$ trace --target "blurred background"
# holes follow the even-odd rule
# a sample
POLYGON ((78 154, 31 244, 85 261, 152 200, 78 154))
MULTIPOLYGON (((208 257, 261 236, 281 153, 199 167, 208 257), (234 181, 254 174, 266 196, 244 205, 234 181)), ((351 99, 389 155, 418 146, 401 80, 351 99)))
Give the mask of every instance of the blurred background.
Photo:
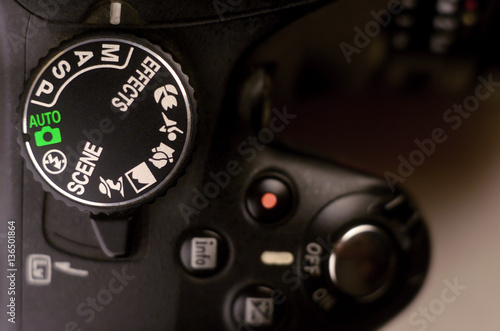
POLYGON ((428 277, 420 294, 402 313, 384 327, 383 331, 420 330, 498 330, 500 315, 496 311, 500 288, 500 245, 497 239, 500 234, 500 138, 499 122, 500 86, 480 87, 479 91, 489 95, 477 100, 476 89, 485 81, 500 82, 497 45, 499 4, 491 1, 467 0, 411 0, 395 1, 341 0, 291 26, 275 36, 256 52, 250 61, 275 63, 270 90, 272 105, 280 109, 285 105, 290 112, 300 114, 280 137, 281 144, 288 148, 342 163, 381 176, 392 174, 401 176, 397 181, 414 199, 427 222, 432 240, 432 257, 428 277), (462 290, 452 303, 443 303, 442 294, 447 281, 460 285, 462 290), (426 155, 415 141, 428 142, 426 155), (413 166, 411 171, 401 166, 403 159, 413 166))

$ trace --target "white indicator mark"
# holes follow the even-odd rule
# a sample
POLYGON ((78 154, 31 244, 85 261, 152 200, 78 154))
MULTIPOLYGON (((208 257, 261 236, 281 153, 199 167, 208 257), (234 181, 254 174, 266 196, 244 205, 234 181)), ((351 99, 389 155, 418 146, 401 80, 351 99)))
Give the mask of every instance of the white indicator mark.
POLYGON ((285 266, 292 265, 294 261, 294 256, 291 252, 287 252, 266 251, 262 253, 261 258, 261 262, 266 265, 273 266, 285 266))
POLYGON ((54 262, 54 269, 58 270, 64 273, 72 276, 81 277, 87 277, 89 273, 87 270, 84 270, 72 268, 70 262, 54 262))
POLYGON ((121 14, 122 4, 119 2, 112 2, 110 6, 110 24, 115 25, 119 25, 121 21, 121 14))

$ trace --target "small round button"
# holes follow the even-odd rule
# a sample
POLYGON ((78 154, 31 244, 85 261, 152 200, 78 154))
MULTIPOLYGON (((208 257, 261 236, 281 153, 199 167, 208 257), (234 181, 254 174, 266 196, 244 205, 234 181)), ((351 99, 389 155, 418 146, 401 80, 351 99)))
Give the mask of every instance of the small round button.
POLYGON ((251 216, 260 222, 269 223, 280 221, 291 211, 293 204, 293 196, 289 185, 282 180, 274 177, 265 177, 257 180, 251 184, 247 192, 246 199, 246 206, 251 216))
POLYGON ((227 262, 229 254, 227 242, 218 234, 209 230, 198 230, 184 236, 180 249, 180 259, 183 266, 189 273, 195 276, 199 276, 204 277, 213 275, 221 270, 227 262))
POLYGON ((238 330, 275 330, 282 323, 285 310, 286 299, 282 292, 278 290, 274 290, 265 286, 254 285, 247 287, 240 291, 233 302, 232 309, 233 318, 238 330))
POLYGON ((344 234, 338 243, 334 248, 329 260, 329 271, 331 279, 338 289, 347 294, 357 298, 367 298, 378 295, 391 282, 396 268, 397 252, 393 243, 385 231, 373 225, 361 225, 351 229, 344 234))

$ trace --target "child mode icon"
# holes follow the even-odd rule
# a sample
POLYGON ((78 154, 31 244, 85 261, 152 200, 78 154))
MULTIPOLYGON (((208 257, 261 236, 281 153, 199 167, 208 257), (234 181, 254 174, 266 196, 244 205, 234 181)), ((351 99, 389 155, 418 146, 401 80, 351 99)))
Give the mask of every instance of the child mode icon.
POLYGON ((175 151, 175 150, 171 148, 163 143, 160 143, 160 145, 151 151, 155 154, 149 160, 153 165, 159 169, 161 169, 166 166, 169 162, 172 163, 174 162, 173 155, 175 151))

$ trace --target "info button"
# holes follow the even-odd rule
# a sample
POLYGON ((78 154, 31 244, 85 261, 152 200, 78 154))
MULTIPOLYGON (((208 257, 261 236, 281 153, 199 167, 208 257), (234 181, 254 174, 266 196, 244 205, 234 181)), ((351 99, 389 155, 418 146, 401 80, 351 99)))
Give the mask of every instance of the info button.
POLYGON ((191 259, 190 263, 192 269, 201 270, 212 270, 216 269, 217 265, 217 245, 218 247, 217 239, 212 237, 196 237, 191 239, 191 259))
POLYGON ((227 262, 228 255, 228 246, 225 240, 218 234, 210 230, 196 230, 183 236, 180 249, 180 259, 183 266, 190 274, 197 276, 209 276, 214 274, 221 270, 227 262))

